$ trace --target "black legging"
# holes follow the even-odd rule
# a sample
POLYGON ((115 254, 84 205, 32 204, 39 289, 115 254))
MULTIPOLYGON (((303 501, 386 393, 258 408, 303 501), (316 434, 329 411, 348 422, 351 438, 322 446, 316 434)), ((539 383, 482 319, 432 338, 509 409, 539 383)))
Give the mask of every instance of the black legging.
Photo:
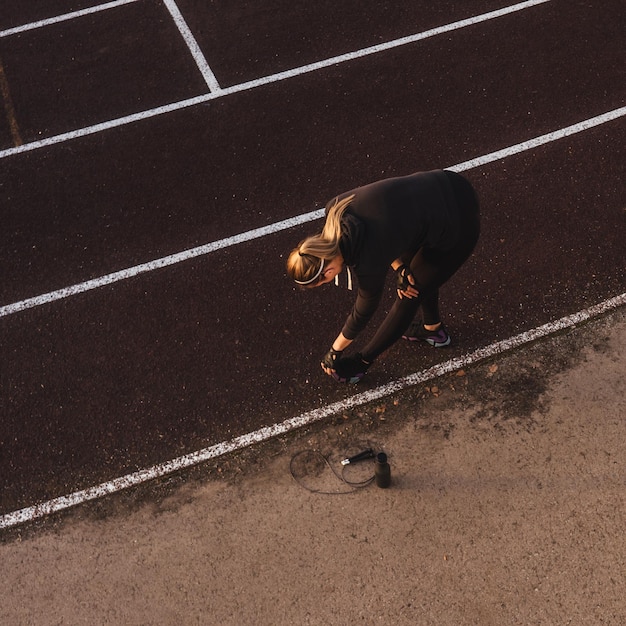
POLYGON ((416 298, 397 298, 392 307, 373 337, 361 352, 364 361, 371 362, 398 340, 410 325, 420 308, 423 324, 434 325, 441 321, 438 307, 439 289, 463 264, 471 254, 478 240, 480 229, 479 203, 475 191, 467 180, 455 172, 445 171, 453 187, 454 194, 461 213, 461 221, 460 238, 451 249, 444 251, 423 247, 414 252, 410 264, 419 294, 416 298))

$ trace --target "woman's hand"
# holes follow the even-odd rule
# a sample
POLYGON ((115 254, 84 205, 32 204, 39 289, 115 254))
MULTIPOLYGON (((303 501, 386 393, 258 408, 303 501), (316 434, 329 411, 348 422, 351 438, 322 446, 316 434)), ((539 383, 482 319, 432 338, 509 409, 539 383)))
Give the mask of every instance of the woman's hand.
POLYGON ((322 360, 321 365, 326 374, 331 375, 337 382, 354 384, 359 382, 365 374, 371 363, 363 360, 361 354, 358 353, 351 357, 346 358, 342 358, 342 351, 336 351, 332 347, 322 360))
POLYGON ((321 366, 325 373, 331 376, 336 373, 336 364, 343 354, 343 350, 334 350, 331 346, 331 348, 324 356, 321 361, 321 366))
POLYGON ((324 356, 321 361, 321 366, 325 373, 332 376, 336 374, 336 363, 342 356, 344 350, 352 343, 352 339, 347 339, 341 332, 333 343, 329 351, 324 356))
POLYGON ((416 282, 409 266, 405 264, 403 264, 396 269, 397 277, 397 284, 396 286, 399 299, 406 298, 412 298, 416 297, 420 294, 415 287, 416 282))

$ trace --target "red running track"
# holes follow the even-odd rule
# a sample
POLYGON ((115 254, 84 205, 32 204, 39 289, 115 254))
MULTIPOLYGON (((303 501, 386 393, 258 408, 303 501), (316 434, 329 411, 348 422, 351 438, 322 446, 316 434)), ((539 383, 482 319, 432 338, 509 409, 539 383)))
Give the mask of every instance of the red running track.
MULTIPOLYGON (((210 89, 165 2, 138 0, 117 7, 0 37, 5 115, 0 121, 1 305, 8 305, 312 211, 340 191, 381 178, 456 164, 624 108, 623 2, 610 0, 598 6, 554 0, 383 51, 230 93, 233 86, 502 8, 499 2, 394 2, 364 10, 353 2, 264 2, 262 9, 243 2, 226 10, 189 0, 175 2, 222 91, 202 102, 155 116, 141 112, 208 94, 210 89), (33 149, 33 143, 66 133, 65 140, 33 149), (106 122, 135 114, 143 119, 109 127, 106 122), (101 123, 103 129, 83 135, 74 131, 101 123)), ((583 309, 625 291, 624 124, 622 112, 609 122, 466 171, 482 198, 484 235, 473 258, 442 292, 442 307, 455 342, 444 354, 416 346, 397 345, 381 358, 358 389, 339 386, 320 372, 318 361, 338 331, 354 295, 333 286, 303 294, 284 277, 284 255, 305 235, 321 226, 317 220, 89 291, 0 317, 2 364, 0 440, 1 514, 81 489, 284 420, 583 309)), ((0 32, 77 8, 76 3, 15 3, 3 14, 0 32)))

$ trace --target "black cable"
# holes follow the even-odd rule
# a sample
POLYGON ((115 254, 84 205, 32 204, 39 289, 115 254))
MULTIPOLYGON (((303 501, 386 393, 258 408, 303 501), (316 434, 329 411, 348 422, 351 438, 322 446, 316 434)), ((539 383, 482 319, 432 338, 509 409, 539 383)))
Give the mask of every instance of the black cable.
POLYGON ((363 481, 350 481, 344 476, 346 468, 350 465, 342 465, 341 473, 338 473, 330 462, 328 457, 324 456, 321 452, 313 450, 303 450, 294 454, 291 459, 289 467, 291 475, 297 484, 311 493, 326 495, 343 495, 355 492, 367 486, 373 482, 375 477, 374 474, 370 477, 363 481), (350 488, 339 491, 328 491, 311 487, 303 483, 301 479, 297 477, 294 468, 294 460, 306 454, 314 455, 323 460, 324 464, 330 469, 336 478, 350 488))

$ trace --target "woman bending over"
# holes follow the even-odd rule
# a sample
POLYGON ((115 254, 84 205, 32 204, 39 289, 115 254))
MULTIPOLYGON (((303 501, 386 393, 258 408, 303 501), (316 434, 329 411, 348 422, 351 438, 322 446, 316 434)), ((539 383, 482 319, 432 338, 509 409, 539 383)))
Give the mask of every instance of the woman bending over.
POLYGON ((440 318, 438 303, 439 289, 461 266, 471 254, 478 240, 480 228, 479 207, 477 197, 470 183, 459 174, 444 169, 382 180, 344 193, 332 199, 326 206, 326 221, 321 233, 305 239, 291 252, 287 261, 287 273, 300 287, 311 288, 330 282, 347 266, 349 285, 354 274, 359 282, 356 301, 341 331, 321 362, 322 369, 340 382, 358 382, 376 358, 402 337, 410 341, 423 340, 435 347, 449 346, 450 338, 440 318), (362 350, 349 358, 342 354, 367 324, 379 305, 390 266, 397 274, 397 298, 372 338, 362 350), (414 320, 419 310, 421 319, 414 320))

